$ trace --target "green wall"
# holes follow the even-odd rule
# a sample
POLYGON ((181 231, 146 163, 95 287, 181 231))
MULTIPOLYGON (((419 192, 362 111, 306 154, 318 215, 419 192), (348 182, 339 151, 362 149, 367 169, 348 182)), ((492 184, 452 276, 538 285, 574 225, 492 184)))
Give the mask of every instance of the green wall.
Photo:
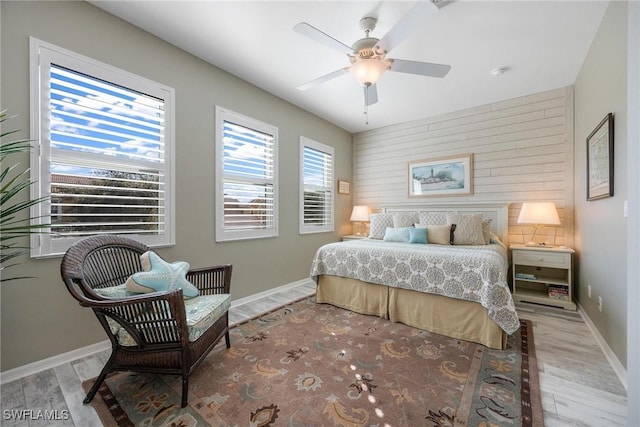
POLYGON ((575 83, 575 242, 578 264, 578 301, 621 363, 626 367, 627 295, 627 222, 623 215, 624 203, 627 197, 627 3, 614 1, 610 3, 575 83), (614 197, 586 202, 586 138, 610 111, 614 114, 615 156, 614 197), (599 311, 597 305, 598 295, 603 299, 603 311, 599 311), (592 286, 592 297, 588 298, 587 291, 588 284, 592 286))
MULTIPOLYGON (((29 137, 29 35, 34 37, 167 85, 176 90, 176 246, 157 251, 168 260, 186 260, 194 267, 225 263, 233 263, 232 298, 236 299, 307 278, 313 254, 318 247, 350 232, 351 196, 336 195, 336 232, 302 236, 298 232, 298 161, 299 139, 301 135, 334 147, 336 179, 351 179, 352 157, 351 134, 187 53, 85 2, 25 2, 1 1, 1 107, 19 116, 11 125, 23 130, 20 136, 29 137), (216 104, 279 127, 280 221, 278 238, 236 242, 214 243, 214 108, 216 104)), ((105 340, 106 336, 89 310, 80 308, 65 289, 59 274, 60 258, 26 259, 18 270, 38 278, 3 283, 1 290, 1 371, 8 370, 105 340)), ((28 154, 21 160, 28 164, 28 154)))

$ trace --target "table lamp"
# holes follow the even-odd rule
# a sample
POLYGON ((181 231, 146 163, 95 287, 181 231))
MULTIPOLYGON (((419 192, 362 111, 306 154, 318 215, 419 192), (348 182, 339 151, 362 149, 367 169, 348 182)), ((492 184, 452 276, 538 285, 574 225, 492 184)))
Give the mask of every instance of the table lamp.
MULTIPOLYGON (((538 229, 544 228, 547 225, 559 225, 561 224, 555 204, 551 202, 537 202, 533 203, 523 203, 517 221, 518 224, 534 224, 534 230, 530 240, 525 246, 548 247, 553 247, 555 244, 555 227, 554 230, 554 239, 552 244, 542 243, 536 243, 534 239, 538 229)), ((524 235, 524 227, 523 229, 523 237, 524 235)))
POLYGON ((354 206, 351 214, 350 221, 354 222, 354 228, 356 236, 367 236, 366 230, 365 223, 369 221, 369 206, 354 206))

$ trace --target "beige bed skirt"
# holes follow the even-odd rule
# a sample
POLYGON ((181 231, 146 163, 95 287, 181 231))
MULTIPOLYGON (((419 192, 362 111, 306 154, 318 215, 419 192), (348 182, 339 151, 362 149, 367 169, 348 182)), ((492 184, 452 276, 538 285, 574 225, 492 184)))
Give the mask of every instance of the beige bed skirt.
POLYGON ((318 279, 316 299, 317 303, 327 303, 359 313, 377 316, 435 333, 482 344, 490 348, 505 349, 507 341, 507 335, 493 320, 488 317, 487 310, 478 303, 404 289, 389 287, 331 275, 321 275, 318 279))

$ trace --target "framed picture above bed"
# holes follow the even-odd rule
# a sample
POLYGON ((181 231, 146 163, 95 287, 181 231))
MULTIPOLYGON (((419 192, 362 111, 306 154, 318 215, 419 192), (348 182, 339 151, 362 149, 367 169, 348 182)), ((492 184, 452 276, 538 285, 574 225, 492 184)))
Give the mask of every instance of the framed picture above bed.
POLYGON ((421 160, 408 163, 408 193, 409 197, 424 197, 465 196, 473 194, 473 154, 458 155, 421 160))

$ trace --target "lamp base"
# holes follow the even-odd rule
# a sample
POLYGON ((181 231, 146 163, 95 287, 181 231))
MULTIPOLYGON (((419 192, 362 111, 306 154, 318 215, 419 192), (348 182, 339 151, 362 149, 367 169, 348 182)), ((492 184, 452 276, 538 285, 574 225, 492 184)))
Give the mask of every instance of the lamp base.
POLYGON ((368 235, 368 229, 367 231, 366 223, 358 221, 354 222, 353 233, 355 236, 362 237, 367 237, 368 235))

